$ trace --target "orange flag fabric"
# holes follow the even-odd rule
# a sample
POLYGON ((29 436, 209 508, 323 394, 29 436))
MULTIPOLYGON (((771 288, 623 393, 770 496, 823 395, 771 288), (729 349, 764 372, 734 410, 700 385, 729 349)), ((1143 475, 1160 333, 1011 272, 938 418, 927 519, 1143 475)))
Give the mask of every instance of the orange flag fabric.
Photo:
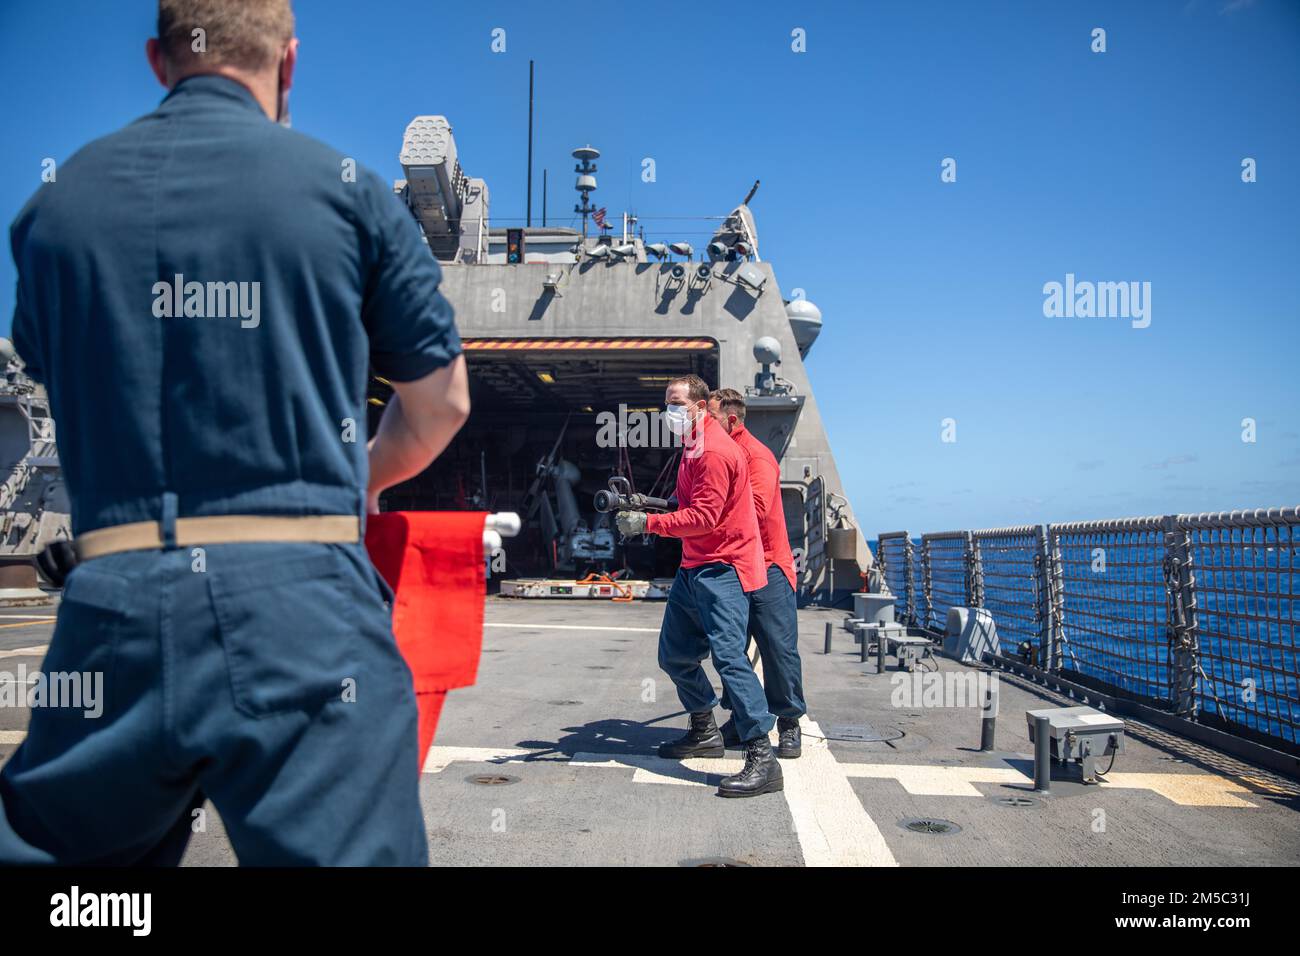
POLYGON ((373 564, 394 591, 393 628, 398 647, 413 675, 419 713, 419 752, 421 768, 433 740, 447 691, 475 683, 482 644, 485 586, 485 559, 482 541, 486 512, 390 512, 367 517, 365 543, 373 564))

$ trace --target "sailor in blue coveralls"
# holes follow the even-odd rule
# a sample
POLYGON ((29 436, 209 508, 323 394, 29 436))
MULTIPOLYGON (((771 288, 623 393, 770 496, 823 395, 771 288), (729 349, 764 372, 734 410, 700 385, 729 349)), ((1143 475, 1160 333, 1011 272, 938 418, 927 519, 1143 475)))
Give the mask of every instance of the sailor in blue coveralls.
POLYGON ((360 525, 381 490, 426 468, 469 414, 464 361, 437 265, 410 214, 376 175, 283 124, 297 48, 288 0, 240 0, 245 13, 230 17, 231 0, 162 0, 150 62, 170 92, 156 111, 77 152, 22 210, 10 232, 19 277, 12 337, 29 375, 49 389, 79 560, 68 578, 44 671, 103 674, 102 715, 58 707, 32 708, 27 738, 0 772, 0 863, 172 864, 179 861, 206 797, 216 806, 241 864, 427 864, 427 844, 418 792, 416 709, 412 680, 390 630, 389 592, 364 553, 360 525), (368 363, 396 387, 368 456, 365 409, 368 363), (188 53, 196 23, 208 24, 206 54, 188 53))

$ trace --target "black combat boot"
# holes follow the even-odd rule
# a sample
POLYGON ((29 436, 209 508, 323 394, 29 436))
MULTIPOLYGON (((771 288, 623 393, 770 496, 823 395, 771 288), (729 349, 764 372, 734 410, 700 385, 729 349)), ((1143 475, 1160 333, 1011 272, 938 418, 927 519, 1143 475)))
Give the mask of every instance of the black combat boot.
POLYGON ((722 725, 720 731, 723 742, 726 747, 738 747, 742 745, 742 742, 736 727, 734 715, 722 725))
POLYGON ((721 735, 716 725, 712 711, 708 711, 690 714, 690 728, 684 736, 674 741, 659 746, 658 754, 661 758, 678 760, 692 757, 719 758, 725 756, 725 749, 721 735))
POLYGON ((801 756, 801 732, 798 718, 779 717, 777 726, 779 735, 777 751, 777 757, 784 759, 793 759, 801 756))
POLYGON ((746 757, 744 768, 737 774, 723 779, 719 784, 718 795, 724 797, 749 797, 783 790, 783 774, 766 734, 745 743, 746 757))

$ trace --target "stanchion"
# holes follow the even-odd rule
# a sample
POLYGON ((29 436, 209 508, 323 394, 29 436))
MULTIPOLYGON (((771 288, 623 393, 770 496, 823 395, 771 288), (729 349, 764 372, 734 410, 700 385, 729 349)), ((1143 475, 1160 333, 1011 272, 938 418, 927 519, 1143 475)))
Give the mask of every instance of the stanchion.
POLYGON ((1051 755, 1050 724, 1050 717, 1036 717, 1034 722, 1035 730, 1034 791, 1045 795, 1050 793, 1051 755))
POLYGON ((980 748, 981 752, 990 752, 994 750, 996 715, 996 697, 993 689, 986 690, 981 729, 981 743, 980 748))

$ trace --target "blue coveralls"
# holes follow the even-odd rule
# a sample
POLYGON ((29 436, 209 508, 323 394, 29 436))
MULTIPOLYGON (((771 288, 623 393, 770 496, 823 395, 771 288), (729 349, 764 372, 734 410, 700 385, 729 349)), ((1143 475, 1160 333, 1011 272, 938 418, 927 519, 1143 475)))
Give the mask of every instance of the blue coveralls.
MULTIPOLYGON (((767 566, 767 585, 747 595, 749 603, 748 634, 757 643, 763 667, 763 687, 769 711, 778 718, 797 719, 808 711, 803 695, 801 662, 798 650, 797 597, 784 573, 777 564, 767 566)), ((724 709, 733 710, 728 690, 724 687, 721 704, 724 709)))
POLYGON ((737 728, 743 742, 768 734, 777 720, 766 708, 763 688, 745 654, 747 629, 750 612, 750 597, 745 593, 735 569, 724 562, 679 569, 669 593, 659 640, 659 665, 672 679, 682 704, 689 714, 711 711, 720 701, 700 662, 711 655, 730 709, 738 699, 741 706, 734 709, 737 728))
POLYGON ((449 363, 461 350, 450 307, 437 290, 441 275, 412 218, 379 177, 319 142, 269 121, 245 86, 220 76, 196 76, 181 81, 154 112, 77 152, 21 211, 10 232, 19 279, 12 337, 30 375, 49 389, 75 534, 134 521, 161 521, 171 548, 108 555, 79 564, 67 584, 44 670, 103 672, 105 707, 98 720, 57 708, 33 708, 27 738, 0 772, 0 863, 172 863, 179 859, 204 796, 218 808, 241 864, 427 864, 427 845, 419 801, 416 712, 411 677, 391 634, 387 589, 360 544, 256 543, 178 550, 171 535, 178 515, 363 515, 367 479, 365 392, 368 368, 395 381, 415 380, 449 363), (163 288, 181 282, 182 306, 163 288))

